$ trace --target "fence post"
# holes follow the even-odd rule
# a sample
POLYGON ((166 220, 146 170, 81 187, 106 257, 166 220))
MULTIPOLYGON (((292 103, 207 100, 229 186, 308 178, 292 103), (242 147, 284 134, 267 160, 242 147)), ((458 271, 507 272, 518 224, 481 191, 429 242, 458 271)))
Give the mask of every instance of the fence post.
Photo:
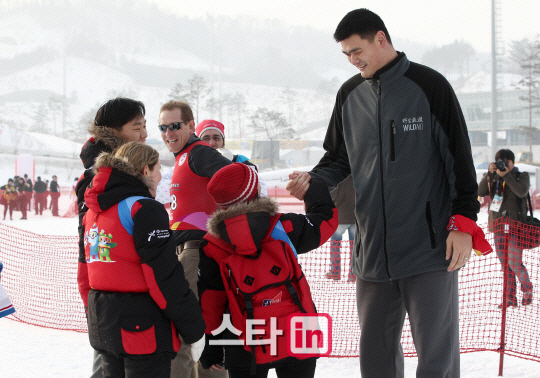
POLYGON ((505 339, 506 319, 508 296, 509 287, 508 286, 508 273, 507 275, 509 261, 508 244, 509 246, 510 228, 509 219, 505 210, 503 213, 503 223, 498 226, 502 226, 504 230, 504 245, 498 248, 502 247, 503 255, 501 260, 503 267, 503 298, 502 303, 501 326, 501 334, 499 351, 500 355, 499 368, 499 376, 503 376, 503 367, 505 348, 505 339))

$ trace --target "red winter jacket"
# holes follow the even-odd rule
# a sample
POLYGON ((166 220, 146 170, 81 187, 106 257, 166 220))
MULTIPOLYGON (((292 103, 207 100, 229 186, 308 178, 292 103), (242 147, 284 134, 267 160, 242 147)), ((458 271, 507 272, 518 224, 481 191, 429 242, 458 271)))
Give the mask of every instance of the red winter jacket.
MULTIPOLYGON (((209 236, 205 237, 206 242, 200 255, 198 288, 201 306, 206 325, 207 343, 200 360, 204 367, 223 362, 223 348, 219 346, 210 346, 208 340, 219 338, 238 338, 231 332, 226 332, 215 336, 211 335, 211 331, 217 329, 223 321, 223 314, 228 312, 227 296, 224 287, 224 282, 221 275, 219 263, 229 254, 231 249, 247 249, 256 250, 261 247, 261 242, 269 237, 272 216, 278 215, 283 227, 289 238, 299 254, 315 249, 326 242, 335 231, 338 224, 338 213, 325 184, 313 178, 305 197, 306 215, 292 213, 278 214, 278 204, 272 198, 260 198, 251 202, 234 205, 225 210, 219 210, 213 215, 208 224, 209 236)), ((225 365, 227 369, 250 369, 251 354, 245 350, 243 346, 225 346, 225 365)))

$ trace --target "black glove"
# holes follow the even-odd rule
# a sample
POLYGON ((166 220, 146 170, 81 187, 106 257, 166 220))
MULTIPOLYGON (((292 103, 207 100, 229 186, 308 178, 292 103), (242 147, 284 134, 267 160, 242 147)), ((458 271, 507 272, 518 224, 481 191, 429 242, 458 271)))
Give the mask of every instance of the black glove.
POLYGON ((221 336, 215 336, 211 334, 206 334, 205 346, 199 361, 201 365, 204 369, 209 369, 213 364, 224 365, 224 350, 222 345, 209 345, 210 340, 222 340, 221 336))

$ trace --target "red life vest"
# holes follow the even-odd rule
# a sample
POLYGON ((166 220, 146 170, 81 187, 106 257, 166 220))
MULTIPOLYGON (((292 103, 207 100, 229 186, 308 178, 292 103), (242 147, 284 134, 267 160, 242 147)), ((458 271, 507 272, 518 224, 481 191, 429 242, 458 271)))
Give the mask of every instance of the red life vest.
POLYGON ((217 207, 212 197, 208 194, 207 185, 210 180, 208 177, 202 177, 193 173, 189 166, 189 155, 192 149, 196 145, 207 145, 205 142, 199 141, 192 144, 175 157, 175 166, 171 181, 171 187, 170 191, 171 197, 171 217, 170 226, 171 230, 207 230, 206 223, 210 216, 216 211, 217 207))
POLYGON ((131 206, 125 209, 127 201, 125 200, 98 214, 89 208, 84 219, 85 233, 84 237, 85 253, 87 261, 88 277, 89 284, 91 288, 102 291, 125 292, 149 292, 141 263, 141 259, 136 251, 133 237, 129 230, 123 224, 122 213, 128 215, 131 221, 131 206))

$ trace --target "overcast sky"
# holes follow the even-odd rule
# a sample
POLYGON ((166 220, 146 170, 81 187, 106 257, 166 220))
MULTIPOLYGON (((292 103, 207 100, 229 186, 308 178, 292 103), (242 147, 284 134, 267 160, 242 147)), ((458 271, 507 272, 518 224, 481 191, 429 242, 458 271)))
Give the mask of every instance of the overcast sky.
MULTIPOLYGON (((307 25, 327 31, 330 37, 341 19, 348 11, 363 7, 370 9, 381 16, 392 38, 402 38, 439 46, 450 43, 457 39, 469 42, 478 52, 489 52, 491 48, 491 0, 454 0, 450 1, 432 0, 366 0, 362 1, 342 0, 202 0, 191 1, 164 0, 150 0, 162 7, 180 14, 203 18, 206 14, 236 16, 247 15, 265 18, 276 18, 293 25, 307 25)), ((507 42, 524 38, 534 39, 540 32, 540 0, 499 0, 502 24, 502 36, 507 42)))

